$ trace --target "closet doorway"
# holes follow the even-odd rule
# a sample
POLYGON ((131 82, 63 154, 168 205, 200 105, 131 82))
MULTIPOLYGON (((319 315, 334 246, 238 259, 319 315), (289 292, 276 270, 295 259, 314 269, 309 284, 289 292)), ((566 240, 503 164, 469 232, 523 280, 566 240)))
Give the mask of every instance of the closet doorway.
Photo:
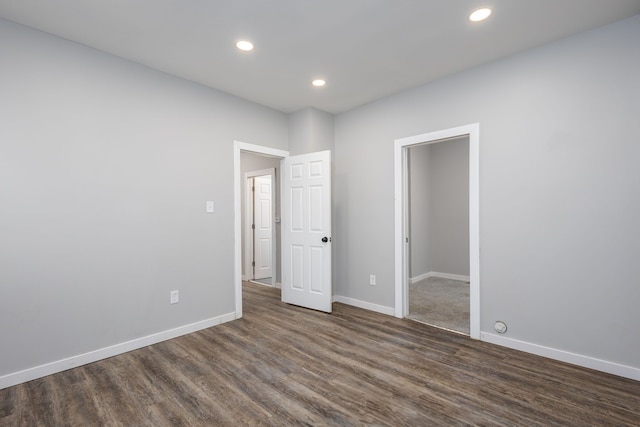
MULTIPOLYGON (((479 125, 478 123, 398 139, 394 142, 395 246, 395 317, 404 318, 410 315, 409 292, 410 278, 417 279, 427 278, 429 271, 437 273, 447 273, 433 270, 418 273, 419 269, 416 261, 411 259, 411 235, 412 231, 410 193, 410 149, 424 145, 445 144, 460 140, 468 145, 468 214, 469 318, 469 336, 474 339, 480 339, 480 256, 479 220, 479 125)), ((449 273, 454 278, 466 278, 465 274, 449 273)), ((414 245, 413 252, 421 250, 414 245)), ((417 223, 413 223, 415 229, 417 223)))

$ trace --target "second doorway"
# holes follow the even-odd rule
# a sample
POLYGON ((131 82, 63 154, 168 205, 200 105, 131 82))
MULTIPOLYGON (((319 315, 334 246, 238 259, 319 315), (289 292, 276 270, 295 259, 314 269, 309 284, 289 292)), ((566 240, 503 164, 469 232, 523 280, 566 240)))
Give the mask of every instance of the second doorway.
POLYGON ((243 280, 248 280, 275 287, 279 287, 280 283, 279 253, 280 249, 279 208, 278 196, 280 159, 252 153, 242 152, 241 157, 241 165, 243 176, 242 219, 242 255, 243 259, 242 268, 243 280))
POLYGON ((409 239, 408 318, 464 334, 469 335, 470 325, 469 193, 469 136, 463 136, 410 147, 408 151, 409 239))

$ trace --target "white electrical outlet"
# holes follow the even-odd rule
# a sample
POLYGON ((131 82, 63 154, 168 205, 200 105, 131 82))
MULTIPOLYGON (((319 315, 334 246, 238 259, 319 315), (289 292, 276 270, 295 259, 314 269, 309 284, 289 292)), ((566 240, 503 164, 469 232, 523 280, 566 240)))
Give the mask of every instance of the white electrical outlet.
POLYGON ((372 274, 371 276, 370 274, 370 285, 375 286, 376 284, 376 276, 372 274))
POLYGON ((173 290, 175 291, 170 291, 170 304, 175 304, 179 302, 179 291, 177 290, 173 290))

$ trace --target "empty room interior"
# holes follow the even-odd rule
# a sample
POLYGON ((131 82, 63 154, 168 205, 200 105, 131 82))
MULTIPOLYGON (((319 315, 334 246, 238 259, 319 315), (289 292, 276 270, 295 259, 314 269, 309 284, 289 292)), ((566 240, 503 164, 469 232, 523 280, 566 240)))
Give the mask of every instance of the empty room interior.
POLYGON ((640 251, 640 0, 487 1, 301 0, 66 2, 0 0, 0 426, 63 425, 524 425, 531 426, 640 425, 640 291, 637 262, 640 251))

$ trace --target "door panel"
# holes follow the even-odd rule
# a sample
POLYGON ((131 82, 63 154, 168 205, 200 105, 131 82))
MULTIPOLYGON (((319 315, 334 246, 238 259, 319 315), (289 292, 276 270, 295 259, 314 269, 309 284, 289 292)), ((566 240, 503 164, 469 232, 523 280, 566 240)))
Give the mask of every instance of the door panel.
POLYGON ((323 290, 324 281, 323 266, 323 247, 314 246, 309 249, 310 253, 310 293, 322 294, 323 290))
POLYGON ((283 274, 282 281, 282 301, 288 303, 331 313, 332 305, 331 260, 331 151, 323 152, 285 158, 282 163, 282 207, 283 211, 282 226, 283 274), (327 237, 327 241, 323 242, 323 237, 327 237))
POLYGON ((255 220, 254 239, 254 258, 255 264, 254 279, 262 279, 272 277, 272 228, 273 224, 272 213, 272 184, 270 174, 263 176, 258 176, 254 178, 254 205, 255 209, 254 216, 255 220))
POLYGON ((304 251, 304 247, 300 245, 291 245, 291 288, 298 290, 304 290, 303 282, 304 272, 304 257, 303 255, 304 251))
POLYGON ((290 189, 291 199, 291 230, 297 232, 303 232, 303 211, 302 207, 303 199, 303 187, 294 187, 290 189))

